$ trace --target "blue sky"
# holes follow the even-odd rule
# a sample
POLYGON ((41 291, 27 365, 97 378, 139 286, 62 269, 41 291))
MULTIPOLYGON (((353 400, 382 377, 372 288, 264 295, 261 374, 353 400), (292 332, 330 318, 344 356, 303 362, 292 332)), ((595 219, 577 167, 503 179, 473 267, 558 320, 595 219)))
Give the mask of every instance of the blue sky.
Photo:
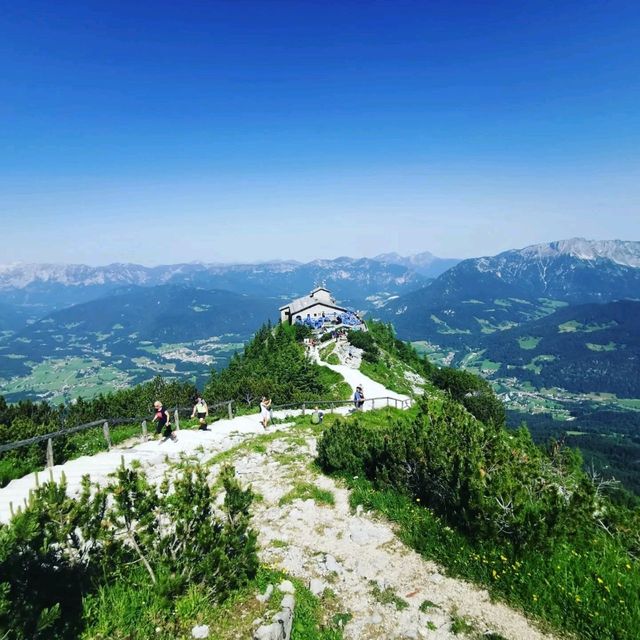
POLYGON ((374 1, 88 2, 22 2, 4 5, 0 22, 0 213, 4 252, 0 261, 110 262, 249 261, 268 259, 374 255, 384 251, 411 253, 429 250, 441 256, 467 257, 567 237, 640 239, 640 4, 636 2, 485 2, 374 1))

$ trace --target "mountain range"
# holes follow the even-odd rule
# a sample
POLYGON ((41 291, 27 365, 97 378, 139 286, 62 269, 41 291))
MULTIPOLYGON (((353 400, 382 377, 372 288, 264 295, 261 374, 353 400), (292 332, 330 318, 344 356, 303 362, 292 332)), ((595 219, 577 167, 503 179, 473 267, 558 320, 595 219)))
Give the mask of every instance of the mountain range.
POLYGON ((382 318, 393 322, 401 338, 413 340, 425 340, 451 347, 475 346, 484 335, 507 329, 544 316, 565 305, 640 298, 640 242, 609 241, 593 242, 577 239, 529 246, 523 249, 506 251, 495 256, 464 260, 424 286, 390 301, 379 313, 382 318))
POLYGON ((461 261, 457 259, 452 259, 440 258, 429 252, 424 252, 410 256, 401 256, 400 254, 394 252, 376 255, 372 260, 385 264, 397 265, 402 266, 419 274, 428 278, 435 278, 461 261))
MULTIPOLYGON (((284 261, 255 264, 184 264, 149 267, 132 264, 114 264, 106 266, 28 264, 0 266, 0 359, 2 392, 14 398, 40 393, 60 383, 59 375, 51 375, 52 362, 60 372, 72 362, 81 370, 94 369, 137 380, 163 370, 199 374, 211 366, 221 366, 266 318, 274 318, 282 302, 306 293, 317 284, 324 283, 339 302, 394 324, 400 338, 420 343, 430 356, 465 366, 467 357, 491 359, 491 353, 513 349, 513 341, 525 337, 545 318, 578 305, 640 299, 640 242, 594 241, 574 238, 461 261, 439 258, 428 252, 408 257, 389 252, 372 258, 340 258, 303 263, 284 261), (510 347, 500 346, 502 338, 510 347)), ((523 382, 534 383, 529 362, 513 362, 494 356, 501 376, 518 374, 523 382)), ((604 360, 622 357, 610 350, 598 352, 597 357, 604 360)), ((564 359, 573 348, 577 357, 585 347, 576 345, 563 348, 564 359)), ((620 336, 611 335, 607 343, 626 344, 620 336)), ((98 375, 96 389, 104 382, 98 375)))
POLYGON ((380 300, 412 290, 426 283, 428 279, 421 271, 439 275, 455 261, 437 258, 428 254, 431 258, 428 269, 426 259, 417 260, 421 268, 414 269, 400 262, 411 262, 411 257, 384 262, 375 259, 342 257, 331 260, 317 260, 307 263, 285 261, 256 264, 183 264, 149 267, 133 264, 113 264, 105 266, 38 264, 20 264, 0 266, 0 301, 27 310, 33 318, 43 316, 46 312, 101 297, 123 286, 183 285, 197 288, 226 290, 257 297, 287 299, 303 295, 319 283, 324 283, 336 297, 345 303, 358 308, 369 306, 368 297, 380 300))

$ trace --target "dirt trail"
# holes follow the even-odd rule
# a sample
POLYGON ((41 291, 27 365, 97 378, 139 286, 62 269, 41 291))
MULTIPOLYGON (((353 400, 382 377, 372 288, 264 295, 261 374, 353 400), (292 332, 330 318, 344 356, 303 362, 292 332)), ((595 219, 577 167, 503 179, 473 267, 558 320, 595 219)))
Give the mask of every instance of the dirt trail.
POLYGON ((446 577, 438 565, 424 559, 398 540, 390 523, 359 508, 353 513, 349 506, 349 492, 332 479, 315 473, 308 464, 315 456, 316 440, 311 436, 302 441, 298 435, 271 442, 266 453, 247 453, 234 460, 237 475, 245 483, 249 483, 261 497, 255 512, 254 525, 258 529, 262 560, 274 565, 303 580, 321 595, 328 617, 346 613, 345 638, 362 640, 413 638, 461 638, 450 630, 454 616, 464 617, 474 630, 469 637, 479 637, 487 633, 495 633, 509 640, 539 640, 553 637, 540 632, 520 613, 502 604, 492 603, 487 592, 461 580, 446 577), (312 499, 279 502, 302 481, 333 493, 335 505, 319 505, 312 499), (434 604, 423 611, 419 608, 426 600, 434 604))

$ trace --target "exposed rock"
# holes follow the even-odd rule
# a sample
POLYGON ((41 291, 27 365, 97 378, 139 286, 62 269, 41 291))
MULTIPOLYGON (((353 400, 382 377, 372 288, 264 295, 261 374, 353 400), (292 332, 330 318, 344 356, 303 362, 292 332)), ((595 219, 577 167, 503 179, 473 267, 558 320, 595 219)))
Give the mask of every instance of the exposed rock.
POLYGON ((284 640, 284 637, 282 633, 282 626, 278 623, 275 622, 268 625, 264 625, 255 630, 253 637, 253 640, 284 640))
POLYGON ((326 584, 321 580, 316 578, 312 578, 309 583, 309 589, 313 595, 318 596, 322 594, 326 588, 326 584))
POLYGON ((209 625, 199 625, 192 628, 191 633, 192 637, 200 639, 208 638, 210 634, 209 625))
POLYGON ((287 580, 283 580, 278 587, 278 588, 282 593, 291 594, 295 593, 295 588, 291 581, 287 580))
POLYGON ((379 545, 385 543, 393 538, 393 534, 388 527, 380 526, 373 522, 368 521, 364 519, 359 519, 351 522, 349 529, 351 540, 358 545, 367 545, 372 544, 379 545))
POLYGON ((253 636, 253 640, 286 640, 290 639, 293 622, 293 615, 295 604, 295 600, 293 594, 287 593, 283 598, 281 604, 281 610, 273 616, 273 622, 267 625, 263 625, 256 629, 253 636))
POLYGON ((266 589, 264 593, 265 594, 260 594, 256 595, 256 599, 260 602, 265 603, 269 600, 272 594, 274 589, 273 585, 269 584, 266 589))
POLYGON ((339 564, 333 556, 328 553, 325 557, 324 564, 326 571, 330 572, 334 572, 340 574, 344 572, 344 569, 341 564, 339 564))

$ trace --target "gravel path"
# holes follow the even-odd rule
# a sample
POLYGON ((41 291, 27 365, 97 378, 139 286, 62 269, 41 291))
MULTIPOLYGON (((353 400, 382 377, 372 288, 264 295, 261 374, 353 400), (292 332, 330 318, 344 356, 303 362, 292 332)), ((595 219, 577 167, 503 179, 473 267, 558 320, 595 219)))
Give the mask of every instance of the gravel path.
POLYGON ((311 436, 301 445, 300 438, 284 437, 271 443, 266 453, 245 453, 234 460, 237 476, 262 497, 255 508, 254 525, 258 530, 262 561, 276 566, 301 579, 321 597, 327 621, 337 614, 346 618, 345 638, 353 640, 480 637, 491 632, 509 640, 540 640, 553 637, 538 630, 520 613, 504 605, 491 602, 488 592, 461 580, 446 577, 439 566, 423 558, 397 539, 393 525, 376 515, 357 508, 354 514, 349 506, 349 492, 330 478, 315 473, 308 464, 315 457, 316 440, 311 436), (300 482, 307 482, 332 493, 336 502, 333 506, 316 504, 313 499, 298 500, 282 505, 281 500, 300 482), (456 635, 450 630, 454 616, 463 617, 474 630, 471 636, 456 635), (428 607, 419 608, 426 601, 433 604, 428 607))

